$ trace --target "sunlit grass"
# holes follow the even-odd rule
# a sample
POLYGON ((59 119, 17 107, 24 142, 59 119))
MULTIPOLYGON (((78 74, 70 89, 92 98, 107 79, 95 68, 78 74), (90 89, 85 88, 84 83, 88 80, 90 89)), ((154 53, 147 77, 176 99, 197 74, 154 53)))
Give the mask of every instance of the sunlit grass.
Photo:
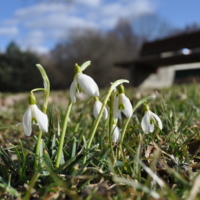
MULTIPOLYGON (((163 129, 159 131, 158 127, 153 133, 144 134, 141 128, 141 120, 144 114, 142 107, 139 107, 133 115, 127 128, 121 150, 119 144, 114 144, 110 145, 108 131, 108 121, 101 120, 91 146, 88 150, 86 147, 89 138, 89 134, 94 122, 94 118, 92 112, 94 102, 92 98, 84 94, 77 99, 77 103, 73 105, 69 120, 64 143, 63 160, 63 164, 59 168, 55 168, 56 152, 59 138, 58 134, 61 130, 69 97, 68 91, 51 92, 50 101, 48 110, 49 122, 49 132, 43 134, 43 152, 42 163, 38 171, 34 171, 34 152, 38 130, 37 125, 33 129, 33 133, 31 137, 26 137, 23 132, 21 125, 16 126, 16 124, 21 123, 23 115, 28 105, 27 98, 28 94, 1 94, 1 101, 4 101, 3 108, 0 114, 0 128, 1 136, 0 140, 1 146, 0 154, 1 158, 0 163, 0 196, 5 199, 19 198, 24 199, 71 199, 135 199, 139 200, 146 199, 186 199, 190 200, 200 198, 199 188, 200 170, 200 125, 199 121, 200 117, 200 97, 198 84, 187 85, 175 86, 171 88, 158 91, 154 90, 137 90, 132 88, 126 89, 126 94, 131 100, 133 106, 143 97, 155 94, 157 97, 148 101, 151 110, 157 114, 161 119, 163 123, 163 129), (83 161, 86 155, 86 162, 83 161), (15 97, 20 95, 20 99, 15 97), (12 103, 8 103, 9 99, 12 103)), ((43 93, 37 93, 38 106, 42 105, 42 101, 43 93)), ((118 125, 121 130, 125 126, 127 118, 124 117, 118 125)), ((103 90, 100 94, 104 94, 108 90, 103 90)))

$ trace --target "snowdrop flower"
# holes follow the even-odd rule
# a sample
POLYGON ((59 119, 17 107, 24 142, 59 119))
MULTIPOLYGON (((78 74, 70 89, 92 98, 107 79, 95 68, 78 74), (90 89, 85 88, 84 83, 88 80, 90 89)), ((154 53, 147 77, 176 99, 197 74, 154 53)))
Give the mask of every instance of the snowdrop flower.
POLYGON ((121 116, 121 112, 123 112, 129 119, 132 115, 132 106, 130 101, 129 98, 128 99, 124 93, 124 89, 123 85, 120 85, 118 90, 119 94, 118 95, 115 99, 114 104, 114 118, 119 118, 119 119, 123 118, 121 116))
MULTIPOLYGON (((99 101, 98 97, 95 97, 95 102, 93 110, 93 114, 95 118, 97 118, 100 112, 101 108, 103 104, 99 101)), ((105 106, 103 113, 103 118, 104 120, 107 119, 108 115, 108 112, 105 106)))
POLYGON ((29 106, 25 113, 24 112, 23 118, 23 122, 22 122, 25 135, 30 136, 32 132, 32 123, 34 123, 38 125, 40 130, 42 130, 44 132, 48 132, 48 118, 46 114, 44 113, 37 107, 36 102, 35 96, 32 94, 30 94, 29 99, 29 106))
POLYGON ((76 102, 76 98, 75 93, 76 95, 76 91, 79 87, 81 88, 87 93, 92 96, 99 96, 99 90, 97 85, 93 79, 91 77, 84 74, 83 74, 81 69, 76 63, 75 68, 75 76, 73 81, 70 87, 70 97, 72 102, 74 103, 76 102))
POLYGON ((114 143, 118 143, 120 141, 121 135, 121 131, 117 126, 116 124, 113 124, 112 128, 113 132, 112 130, 113 134, 112 132, 112 140, 114 143))
POLYGON ((154 130, 154 126, 156 122, 158 123, 158 127, 162 130, 162 123, 160 119, 156 114, 149 110, 149 106, 146 104, 144 104, 145 108, 146 112, 145 110, 145 115, 143 117, 141 122, 141 126, 144 132, 147 134, 150 132, 152 133, 154 130))

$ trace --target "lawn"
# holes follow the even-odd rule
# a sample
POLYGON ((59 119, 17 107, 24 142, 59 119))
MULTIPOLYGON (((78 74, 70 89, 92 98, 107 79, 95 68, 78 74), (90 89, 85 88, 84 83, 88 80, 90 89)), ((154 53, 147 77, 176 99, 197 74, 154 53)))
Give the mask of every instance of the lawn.
MULTIPOLYGON (((71 103, 69 91, 52 91, 49 96, 47 113, 49 122, 48 132, 42 134, 38 154, 37 148, 40 132, 38 126, 34 125, 31 136, 26 136, 23 131, 22 118, 28 106, 29 93, 11 94, 0 94, 1 111, 0 116, 0 141, 1 145, 0 154, 0 195, 1 199, 76 199, 97 199, 101 200, 112 199, 133 199, 137 200, 154 199, 170 199, 177 200, 181 199, 194 200, 200 199, 200 127, 199 121, 200 117, 200 89, 197 83, 176 86, 161 90, 144 90, 133 88, 124 83, 126 97, 130 99, 134 111, 129 118, 122 113, 122 119, 112 122, 113 98, 115 98, 115 90, 111 92, 106 104, 108 115, 106 119, 93 116, 94 99, 85 93, 79 93, 75 103, 71 103), (162 123, 162 131, 155 119, 150 123, 155 123, 154 130, 146 135, 141 126, 141 121, 147 110, 147 103, 150 110, 160 118, 162 123), (116 123, 120 133, 124 133, 123 138, 112 139, 115 131, 112 127, 116 123), (59 156, 58 154, 59 148, 64 131, 63 145, 59 156), (66 112, 70 114, 66 119, 66 112)), ((43 91, 35 92, 38 107, 42 109, 44 98, 43 91)), ((100 90, 100 101, 104 102, 108 95, 108 89, 100 90)), ((99 115, 103 115, 103 111, 99 115)))

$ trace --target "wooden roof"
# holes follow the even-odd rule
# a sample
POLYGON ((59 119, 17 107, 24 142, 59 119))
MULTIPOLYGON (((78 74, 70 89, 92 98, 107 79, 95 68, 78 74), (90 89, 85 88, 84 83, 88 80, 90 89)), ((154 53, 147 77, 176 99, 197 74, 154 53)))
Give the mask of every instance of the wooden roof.
POLYGON ((151 42, 144 43, 141 50, 140 56, 146 56, 154 54, 158 54, 162 52, 177 51, 184 48, 193 49, 199 47, 200 47, 200 31, 191 33, 185 34, 183 34, 171 37, 166 38, 161 40, 158 40, 151 42))
POLYGON ((188 34, 182 34, 177 36, 171 37, 166 38, 161 40, 158 40, 151 42, 144 43, 141 50, 139 58, 131 61, 128 61, 115 63, 115 66, 127 67, 140 65, 155 68, 159 66, 165 66, 178 64, 189 63, 200 62, 200 31, 188 34), (177 52, 184 48, 186 48, 194 50, 190 54, 186 55, 178 53, 177 52), (174 52, 174 55, 167 57, 163 57, 159 56, 164 52, 174 52))

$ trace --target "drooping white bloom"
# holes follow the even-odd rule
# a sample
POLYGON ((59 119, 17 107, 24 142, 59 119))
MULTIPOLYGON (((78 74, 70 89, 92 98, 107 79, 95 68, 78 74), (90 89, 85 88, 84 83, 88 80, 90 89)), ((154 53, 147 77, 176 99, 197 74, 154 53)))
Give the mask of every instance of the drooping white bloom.
POLYGON ((112 129, 112 140, 114 143, 118 143, 120 140, 121 136, 121 132, 119 128, 118 128, 116 124, 113 124, 112 129))
MULTIPOLYGON (((93 110, 93 114, 95 118, 97 118, 100 112, 101 108, 103 104, 98 100, 95 100, 95 102, 93 110)), ((107 119, 108 115, 108 111, 107 110, 105 106, 103 114, 103 119, 107 119)))
POLYGON ((96 83, 91 77, 80 72, 76 74, 72 83, 70 87, 70 97, 73 103, 77 102, 76 101, 76 96, 75 96, 78 85, 78 83, 80 87, 87 93, 92 96, 99 96, 99 91, 98 87, 96 83))
POLYGON ((128 99, 124 93, 120 93, 118 96, 118 97, 115 98, 114 105, 114 118, 119 118, 119 119, 123 118, 121 116, 121 112, 123 112, 125 116, 126 115, 129 119, 132 115, 132 106, 130 101, 129 98, 128 99))
POLYGON ((154 113, 149 110, 147 110, 146 112, 145 110, 145 115, 143 117, 141 122, 141 126, 144 132, 147 134, 150 132, 152 133, 154 131, 154 127, 157 120, 158 126, 162 131, 162 123, 159 117, 154 113))
POLYGON ((47 115, 40 110, 37 106, 36 104, 31 104, 26 111, 23 116, 23 122, 22 122, 25 135, 30 136, 32 132, 32 123, 35 123, 40 127, 38 128, 44 132, 48 132, 48 119, 47 115))

